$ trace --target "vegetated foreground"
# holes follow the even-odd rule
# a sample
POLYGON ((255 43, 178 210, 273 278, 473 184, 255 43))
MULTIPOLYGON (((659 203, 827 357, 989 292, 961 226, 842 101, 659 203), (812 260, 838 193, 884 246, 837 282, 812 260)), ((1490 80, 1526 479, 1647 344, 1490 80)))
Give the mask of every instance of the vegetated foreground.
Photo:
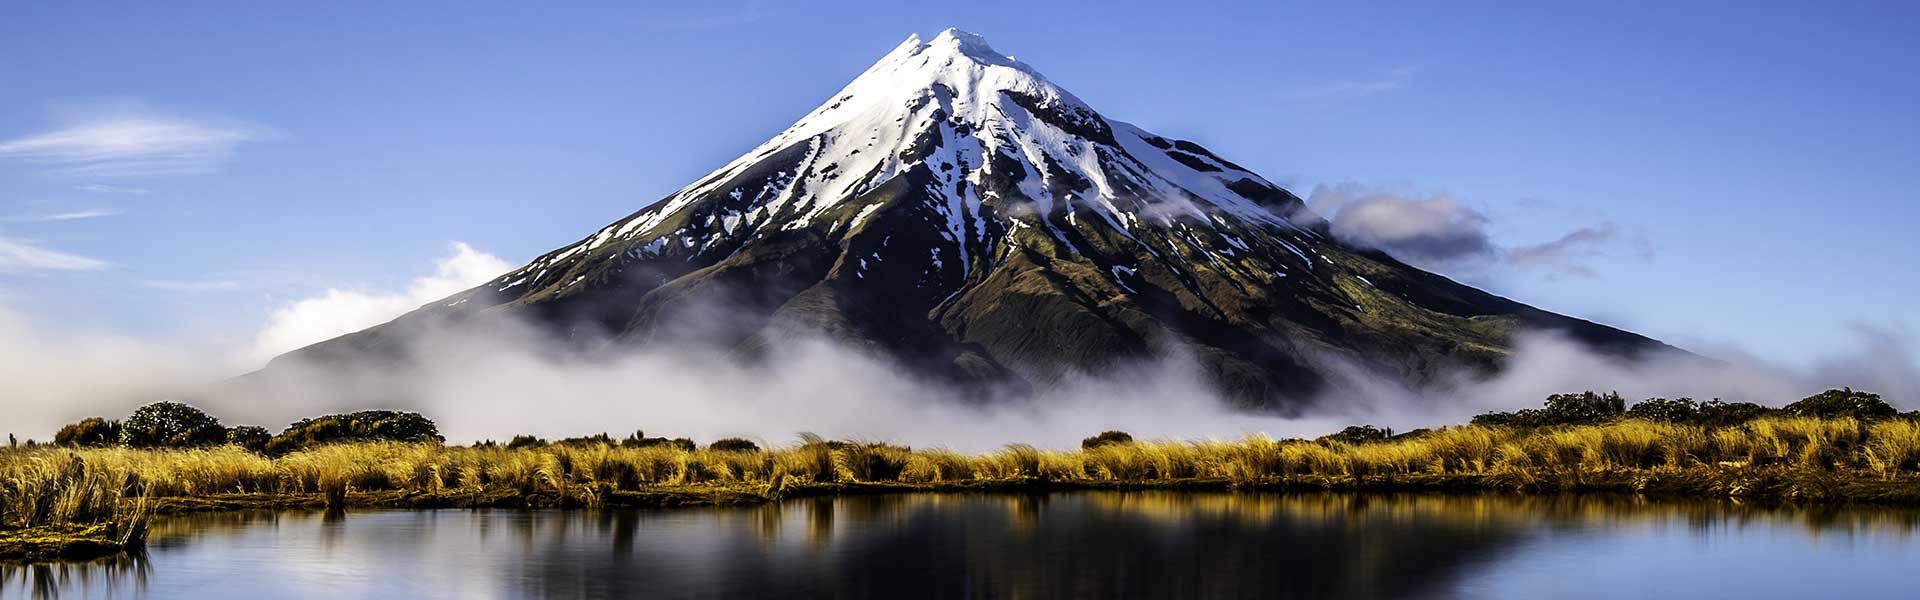
MULTIPOLYGON (((1470 425, 1403 433, 1362 426, 1313 440, 1251 436, 1231 441, 1136 441, 1121 431, 1088 438, 1078 450, 1043 450, 1020 444, 980 455, 868 442, 831 441, 805 434, 795 443, 763 450, 749 440, 727 439, 700 448, 685 439, 597 436, 550 442, 524 436, 507 445, 448 446, 436 441, 384 441, 354 435, 355 414, 302 421, 289 429, 312 442, 281 454, 232 444, 174 448, 32 446, 0 450, 0 560, 74 558, 139 546, 148 514, 237 508, 703 506, 763 503, 790 496, 894 491, 991 491, 1158 487, 1162 488, 1606 492, 1820 501, 1920 502, 1920 418, 1896 412, 1873 394, 1834 390, 1782 408, 1653 399, 1628 409, 1618 395, 1556 394, 1543 409, 1483 415, 1470 425), (331 419, 345 424, 342 435, 313 436, 313 423, 331 419)), ((362 413, 390 419, 398 413, 362 413)))

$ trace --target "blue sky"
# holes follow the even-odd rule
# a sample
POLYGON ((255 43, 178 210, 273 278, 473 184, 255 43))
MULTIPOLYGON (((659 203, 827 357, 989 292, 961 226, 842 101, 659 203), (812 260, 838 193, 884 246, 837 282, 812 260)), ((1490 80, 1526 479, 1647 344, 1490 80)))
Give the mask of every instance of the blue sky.
POLYGON ((978 32, 1109 115, 1163 135, 1192 139, 1306 196, 1321 185, 1450 200, 1484 217, 1483 229, 1501 248, 1526 248, 1587 227, 1609 235, 1556 269, 1492 263, 1443 271, 1515 299, 1698 347, 1731 344, 1789 363, 1851 345, 1857 324, 1914 335, 1920 201, 1920 9, 1915 4, 1613 3, 1585 8, 1472 2, 1425 6, 1116 2, 1093 8, 1051 3, 697 3, 664 4, 408 3, 312 6, 276 3, 14 3, 0 11, 0 306, 59 330, 103 332, 214 350, 249 343, 279 310, 335 292, 399 295, 446 265, 456 240, 515 265, 653 202, 786 127, 907 36, 955 26, 978 32), (59 136, 142 126, 133 148, 92 146, 59 136))

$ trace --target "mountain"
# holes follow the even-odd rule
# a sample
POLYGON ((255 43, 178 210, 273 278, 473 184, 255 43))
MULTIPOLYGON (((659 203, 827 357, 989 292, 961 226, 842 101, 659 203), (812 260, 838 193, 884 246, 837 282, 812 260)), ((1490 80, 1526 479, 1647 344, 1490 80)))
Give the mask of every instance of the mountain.
POLYGON ((1449 367, 1495 368, 1522 329, 1557 331, 1605 352, 1630 353, 1665 347, 1642 336, 1531 308, 1404 264, 1383 253, 1343 244, 1289 191, 1191 141, 1166 138, 1104 116, 1027 65, 992 49, 981 36, 950 29, 929 40, 910 37, 790 128, 691 185, 491 282, 419 309, 393 322, 296 351, 275 361, 378 364, 404 356, 407 340, 426 327, 487 316, 516 316, 583 345, 710 342, 752 358, 786 336, 817 333, 951 381, 1044 386, 1065 376, 1177 351, 1193 357, 1231 397, 1247 405, 1283 407, 1324 385, 1330 360, 1360 364, 1418 383, 1449 367))

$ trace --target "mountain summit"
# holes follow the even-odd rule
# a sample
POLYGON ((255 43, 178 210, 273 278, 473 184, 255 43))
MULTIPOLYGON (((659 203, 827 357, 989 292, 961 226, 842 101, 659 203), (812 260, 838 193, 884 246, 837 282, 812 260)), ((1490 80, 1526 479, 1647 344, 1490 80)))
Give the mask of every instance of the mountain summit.
POLYGON ((619 344, 702 342, 754 355, 785 335, 820 334, 950 380, 1047 385, 1073 372, 1094 372, 1128 360, 1180 353, 1196 359, 1226 394, 1247 405, 1282 407, 1317 390, 1333 362, 1363 365, 1416 383, 1448 367, 1496 368, 1520 330, 1552 330, 1606 351, 1625 353, 1664 347, 1647 338, 1508 301, 1334 239, 1297 196, 1193 142, 1162 137, 1105 116, 975 34, 950 29, 927 41, 911 36, 833 96, 772 139, 690 185, 492 282, 429 305, 390 323, 302 349, 286 356, 334 362, 403 355, 408 337, 426 326, 486 315, 520 316, 568 339, 619 344))

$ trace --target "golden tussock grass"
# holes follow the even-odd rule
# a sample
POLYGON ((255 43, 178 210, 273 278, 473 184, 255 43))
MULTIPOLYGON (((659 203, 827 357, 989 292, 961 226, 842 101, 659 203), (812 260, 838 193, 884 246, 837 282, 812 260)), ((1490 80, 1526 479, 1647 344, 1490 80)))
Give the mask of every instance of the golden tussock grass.
MULTIPOLYGON (((636 494, 724 489, 750 501, 797 493, 830 493, 865 484, 913 489, 1007 485, 1109 486, 1208 485, 1221 487, 1392 488, 1643 491, 1681 494, 1920 500, 1920 424, 1905 420, 1774 418, 1723 428, 1626 420, 1597 425, 1525 429, 1463 425, 1380 442, 1277 440, 1255 435, 1236 440, 1144 441, 1062 451, 1015 445, 978 455, 867 442, 835 442, 813 437, 763 451, 687 450, 670 446, 558 445, 524 448, 446 446, 414 443, 358 443, 323 446, 271 459, 233 447, 167 450, 33 448, 0 451, 0 527, 111 522, 149 496, 163 505, 208 497, 282 498, 334 506, 370 499, 411 498, 416 505, 537 505, 586 506, 633 501, 636 494)), ((701 503, 697 496, 672 501, 701 503)))

